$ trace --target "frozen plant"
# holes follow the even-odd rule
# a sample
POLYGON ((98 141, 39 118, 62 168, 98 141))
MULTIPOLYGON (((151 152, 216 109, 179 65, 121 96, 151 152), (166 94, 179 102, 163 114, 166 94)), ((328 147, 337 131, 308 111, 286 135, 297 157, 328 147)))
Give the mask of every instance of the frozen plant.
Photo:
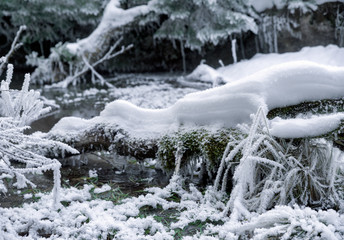
POLYGON ((288 206, 279 206, 260 215, 253 217, 250 221, 226 227, 224 227, 227 231, 234 232, 239 235, 243 236, 249 233, 254 237, 250 238, 255 240, 266 239, 293 239, 297 240, 306 239, 321 239, 332 240, 343 239, 344 235, 342 221, 343 223, 343 215, 341 215, 337 212, 331 209, 326 211, 319 210, 319 212, 308 207, 302 208, 296 205, 292 207, 288 206))
POLYGON ((54 174, 54 180, 53 197, 55 207, 58 202, 58 194, 60 186, 60 168, 61 164, 58 160, 45 157, 39 153, 50 151, 68 151, 72 153, 78 153, 76 150, 64 144, 54 141, 43 139, 38 136, 24 134, 28 124, 39 117, 40 115, 48 112, 51 108, 44 108, 43 103, 39 98, 40 94, 32 90, 28 90, 29 87, 30 75, 26 74, 21 92, 9 88, 13 73, 13 65, 8 63, 6 79, 1 82, 1 88, 0 109, 2 116, 0 119, 0 193, 6 193, 11 185, 19 189, 27 187, 37 187, 34 183, 27 178, 25 174, 42 174, 42 172, 49 170, 53 170, 54 174), (6 180, 12 179, 12 183, 6 180))
POLYGON ((254 208, 261 212, 265 211, 270 205, 281 184, 280 178, 283 174, 284 167, 282 163, 285 158, 282 147, 269 133, 268 126, 263 107, 260 107, 255 116, 251 127, 244 125, 240 126, 242 132, 248 135, 247 137, 236 139, 232 139, 227 146, 221 162, 215 182, 214 188, 218 190, 221 179, 222 185, 221 191, 225 192, 229 173, 235 167, 233 175, 234 185, 225 212, 231 211, 231 217, 234 221, 249 217, 250 213, 254 208))
POLYGON ((250 218, 252 212, 262 213, 278 205, 292 205, 297 204, 303 206, 331 207, 340 205, 340 199, 334 186, 343 180, 340 177, 340 164, 343 158, 342 152, 324 139, 305 139, 291 140, 277 139, 270 135, 268 121, 261 106, 256 114, 250 128, 246 125, 240 125, 239 127, 243 134, 236 137, 232 136, 226 148, 215 180, 214 189, 218 190, 222 181, 221 193, 225 192, 228 179, 232 172, 234 185, 224 214, 231 212, 231 219, 237 221, 250 218))
POLYGON ((34 152, 21 147, 19 146, 24 142, 35 142, 35 144, 39 144, 39 142, 44 142, 45 140, 26 135, 22 132, 28 128, 16 126, 10 118, 0 118, 0 193, 6 193, 8 190, 8 185, 6 180, 13 179, 13 187, 20 189, 28 187, 35 187, 37 186, 24 175, 27 174, 42 174, 42 172, 49 170, 53 170, 54 174, 54 186, 53 190, 54 200, 54 205, 58 204, 58 193, 60 186, 60 167, 61 165, 58 160, 47 158, 34 152))
POLYGON ((332 207, 335 205, 339 206, 339 197, 335 188, 335 183, 339 181, 342 182, 339 169, 341 161, 344 158, 342 152, 331 144, 323 139, 303 139, 295 144, 288 144, 286 152, 287 158, 284 164, 287 170, 285 174, 279 198, 279 204, 299 204, 305 206, 313 206, 332 207), (325 206, 326 202, 329 206, 325 206))

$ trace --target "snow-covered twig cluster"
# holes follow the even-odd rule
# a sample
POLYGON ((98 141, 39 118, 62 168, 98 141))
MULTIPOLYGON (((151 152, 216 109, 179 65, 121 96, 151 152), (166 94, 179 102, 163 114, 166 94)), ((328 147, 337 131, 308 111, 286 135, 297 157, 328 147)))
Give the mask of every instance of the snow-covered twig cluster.
POLYGON ((51 110, 50 107, 45 108, 42 101, 40 99, 40 93, 36 91, 30 90, 29 92, 30 75, 26 73, 23 85, 21 91, 14 90, 10 89, 9 85, 10 86, 13 74, 13 65, 8 63, 7 71, 6 80, 2 81, 0 89, 1 91, 0 106, 0 110, 1 116, 6 117, 12 118, 14 123, 18 126, 22 127, 27 125, 38 118, 38 117, 47 113, 51 110))
POLYGON ((228 202, 226 211, 231 210, 231 219, 238 220, 249 217, 249 212, 254 209, 258 209, 258 212, 262 212, 271 207, 271 201, 280 187, 280 179, 283 174, 284 167, 283 162, 285 158, 282 147, 271 136, 268 131, 267 120, 263 108, 259 108, 251 127, 249 129, 246 125, 241 125, 241 130, 248 136, 241 140, 235 140, 228 143, 227 150, 222 159, 221 165, 215 183, 215 189, 217 189, 224 169, 226 168, 222 183, 222 191, 225 191, 228 178, 229 171, 234 171, 233 176, 234 186, 228 202), (231 151, 228 150, 232 147, 231 151))

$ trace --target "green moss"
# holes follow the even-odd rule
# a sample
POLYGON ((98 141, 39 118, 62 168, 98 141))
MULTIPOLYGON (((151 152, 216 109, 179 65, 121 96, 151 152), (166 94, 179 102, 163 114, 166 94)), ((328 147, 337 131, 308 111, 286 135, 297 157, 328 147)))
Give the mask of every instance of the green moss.
POLYGON ((211 168, 215 168, 218 166, 229 139, 230 135, 237 134, 237 130, 229 129, 224 129, 218 130, 213 132, 202 128, 194 130, 188 131, 182 130, 177 132, 173 134, 166 135, 161 138, 157 146, 159 146, 157 156, 161 161, 164 168, 168 170, 173 170, 175 166, 176 153, 178 149, 181 150, 183 155, 181 165, 184 166, 190 161, 198 157, 201 157, 209 161, 211 168))

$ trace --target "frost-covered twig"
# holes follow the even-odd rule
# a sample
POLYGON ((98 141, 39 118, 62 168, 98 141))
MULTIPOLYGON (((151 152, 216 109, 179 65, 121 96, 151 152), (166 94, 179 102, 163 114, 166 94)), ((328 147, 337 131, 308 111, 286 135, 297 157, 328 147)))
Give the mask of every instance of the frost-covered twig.
POLYGON ((6 55, 6 56, 0 58, 0 76, 2 75, 3 71, 6 67, 8 63, 9 59, 13 53, 23 45, 22 43, 18 43, 19 38, 22 33, 22 32, 26 30, 26 26, 25 25, 20 27, 16 35, 9 51, 6 55))
POLYGON ((29 90, 30 78, 30 74, 26 74, 23 85, 21 91, 13 90, 9 87, 12 79, 13 71, 13 65, 8 63, 8 68, 6 78, 6 80, 1 82, 1 86, 0 91, 1 91, 0 104, 0 114, 4 117, 11 117, 17 124, 17 126, 25 126, 29 124, 40 116, 47 113, 51 110, 50 106, 45 108, 43 103, 40 99, 40 93, 37 91, 29 90))

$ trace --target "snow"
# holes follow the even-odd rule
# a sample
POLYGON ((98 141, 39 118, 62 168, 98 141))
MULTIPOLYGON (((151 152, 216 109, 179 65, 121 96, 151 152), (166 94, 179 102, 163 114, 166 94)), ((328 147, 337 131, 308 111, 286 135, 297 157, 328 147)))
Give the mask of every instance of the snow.
MULTIPOLYGON (((268 9, 271 9, 275 7, 278 9, 282 9, 286 5, 286 1, 282 0, 251 0, 251 6, 258 12, 263 12, 268 9)), ((343 0, 315 0, 315 2, 318 6, 319 5, 330 2, 344 2, 343 0)), ((292 0, 290 4, 299 4, 296 2, 297 3, 293 3, 292 0)), ((298 1, 302 3, 303 5, 302 1, 298 1)))
MULTIPOLYGON (((123 200, 120 204, 114 205, 107 201, 91 199, 90 190, 97 194, 111 190, 109 184, 97 189, 86 185, 84 190, 64 189, 61 195, 62 200, 76 201, 49 216, 45 215, 46 208, 42 201, 50 202, 43 195, 41 202, 25 205, 26 211, 32 211, 34 216, 39 216, 31 220, 36 228, 30 230, 30 235, 45 227, 49 233, 54 225, 56 230, 54 237, 69 238, 76 236, 82 238, 107 237, 108 232, 116 231, 116 237, 120 239, 172 239, 178 229, 182 229, 198 221, 205 224, 204 230, 184 239, 238 239, 249 236, 253 239, 286 238, 299 235, 299 239, 344 239, 343 215, 333 210, 319 211, 297 206, 277 206, 268 211, 269 197, 280 194, 281 204, 287 188, 282 187, 284 176, 271 171, 271 175, 257 185, 264 186, 264 191, 257 191, 258 195, 257 199, 245 199, 249 191, 256 192, 254 169, 258 163, 291 173, 290 169, 297 171, 304 162, 289 157, 288 162, 273 138, 264 132, 268 129, 272 136, 283 138, 295 138, 319 136, 337 129, 344 118, 344 113, 311 116, 307 115, 300 115, 292 119, 275 118, 267 122, 265 115, 271 109, 288 106, 308 101, 342 98, 344 90, 344 58, 343 49, 334 46, 305 48, 296 53, 258 55, 251 60, 224 67, 216 70, 202 63, 193 74, 199 79, 212 82, 219 76, 227 80, 226 85, 188 94, 171 105, 160 109, 150 109, 137 106, 140 102, 121 100, 117 100, 107 104, 104 110, 98 116, 88 120, 73 117, 63 118, 55 125, 49 134, 75 137, 80 133, 100 124, 106 125, 108 129, 115 128, 123 129, 136 137, 155 137, 180 128, 203 126, 216 128, 225 127, 240 127, 244 129, 258 110, 251 127, 247 127, 246 137, 237 136, 238 145, 232 145, 232 151, 223 157, 223 170, 225 170, 236 153, 241 152, 243 156, 233 174, 234 186, 229 201, 227 195, 217 190, 226 188, 218 185, 225 182, 226 173, 218 175, 214 187, 208 187, 203 194, 191 184, 186 191, 179 176, 174 175, 166 188, 150 188, 147 194, 123 200), (142 206, 160 207, 164 210, 173 209, 177 212, 176 220, 166 227, 151 216, 139 217, 142 206), (180 202, 172 202, 168 200, 172 192, 180 197, 180 202), (38 212, 35 204, 43 205, 38 212), (274 159, 265 158, 264 152, 268 156, 272 155, 274 159), (231 215, 226 215, 230 209, 231 215)), ((343 157, 339 150, 323 139, 316 142, 332 163, 326 165, 324 186, 334 187, 334 176, 343 157)), ((4 218, 0 220, 10 227, 14 237, 19 228, 25 230, 28 220, 24 217, 24 211, 17 209, 11 210, 0 209, 4 218)), ((314 163, 321 161, 310 156, 314 163)))
POLYGON ((284 5, 282 0, 251 0, 251 4, 254 8, 256 11, 261 12, 265 11, 267 9, 271 9, 275 6, 279 9, 281 9, 284 5))
POLYGON ((136 197, 128 198, 117 204, 104 200, 91 198, 90 190, 94 187, 86 184, 82 189, 70 188, 61 190, 61 200, 69 204, 60 207, 59 211, 51 211, 51 195, 43 193, 37 202, 25 204, 21 207, 9 208, 0 208, 0 240, 15 239, 43 239, 42 234, 46 235, 45 239, 106 239, 115 232, 115 239, 131 240, 136 239, 173 239, 179 229, 184 229, 198 221, 204 223, 203 231, 195 233, 191 236, 186 236, 182 239, 240 239, 248 233, 254 239, 264 239, 283 236, 288 240, 287 236, 301 234, 299 239, 316 239, 320 236, 324 239, 342 239, 344 235, 344 216, 331 209, 325 211, 321 210, 317 211, 309 208, 303 208, 296 206, 278 206, 260 215, 253 213, 247 221, 237 222, 230 221, 229 216, 224 216, 222 212, 225 206, 223 202, 223 195, 210 187, 202 194, 193 184, 185 191, 180 177, 174 175, 169 184, 164 188, 153 188, 147 189, 147 193, 136 197), (160 205, 159 213, 171 209, 173 213, 171 217, 175 219, 168 228, 152 216, 141 216, 140 209, 146 205, 156 209, 160 205), (179 203, 168 200, 174 194, 180 198, 179 203), (23 233, 28 235, 21 237, 23 233))
POLYGON ((271 124, 270 133, 274 136, 282 138, 296 138, 311 137, 320 136, 333 131, 340 126, 341 122, 344 118, 344 113, 337 113, 329 115, 321 116, 313 116, 310 118, 300 118, 290 119, 284 120, 278 117, 277 117, 270 121, 271 124))
POLYGON ((111 190, 111 188, 108 184, 104 184, 101 188, 96 188, 94 191, 94 193, 98 194, 101 193, 107 192, 111 190))
POLYGON ((185 80, 190 81, 194 81, 194 80, 206 82, 209 82, 216 86, 219 84, 224 82, 224 77, 217 71, 213 68, 206 64, 202 63, 194 70, 194 71, 185 77, 185 80))
POLYGON ((295 61, 309 61, 320 64, 324 65, 337 66, 344 66, 344 48, 340 48, 334 45, 327 45, 329 46, 304 47, 298 52, 291 52, 280 54, 275 53, 265 54, 257 54, 249 60, 243 60, 236 64, 230 65, 216 69, 221 76, 225 76, 224 79, 225 82, 231 82, 236 81, 248 76, 256 73, 262 70, 273 66, 295 61))
MULTIPOLYGON (((186 94, 191 93, 197 90, 193 88, 182 87, 184 88, 176 87, 174 81, 167 79, 167 81, 171 81, 171 83, 161 82, 155 80, 155 76, 147 76, 148 78, 153 80, 148 82, 144 81, 140 84, 140 80, 136 78, 134 79, 135 83, 133 87, 129 86, 122 88, 113 88, 108 91, 108 95, 113 99, 119 99, 128 101, 137 106, 144 108, 156 109, 159 108, 166 108, 172 105, 179 99, 185 96, 186 94)), ((163 76, 159 76, 159 78, 163 78, 163 76)))
POLYGON ((97 170, 96 170, 92 169, 94 170, 89 170, 89 177, 92 178, 97 178, 98 177, 97 170))

